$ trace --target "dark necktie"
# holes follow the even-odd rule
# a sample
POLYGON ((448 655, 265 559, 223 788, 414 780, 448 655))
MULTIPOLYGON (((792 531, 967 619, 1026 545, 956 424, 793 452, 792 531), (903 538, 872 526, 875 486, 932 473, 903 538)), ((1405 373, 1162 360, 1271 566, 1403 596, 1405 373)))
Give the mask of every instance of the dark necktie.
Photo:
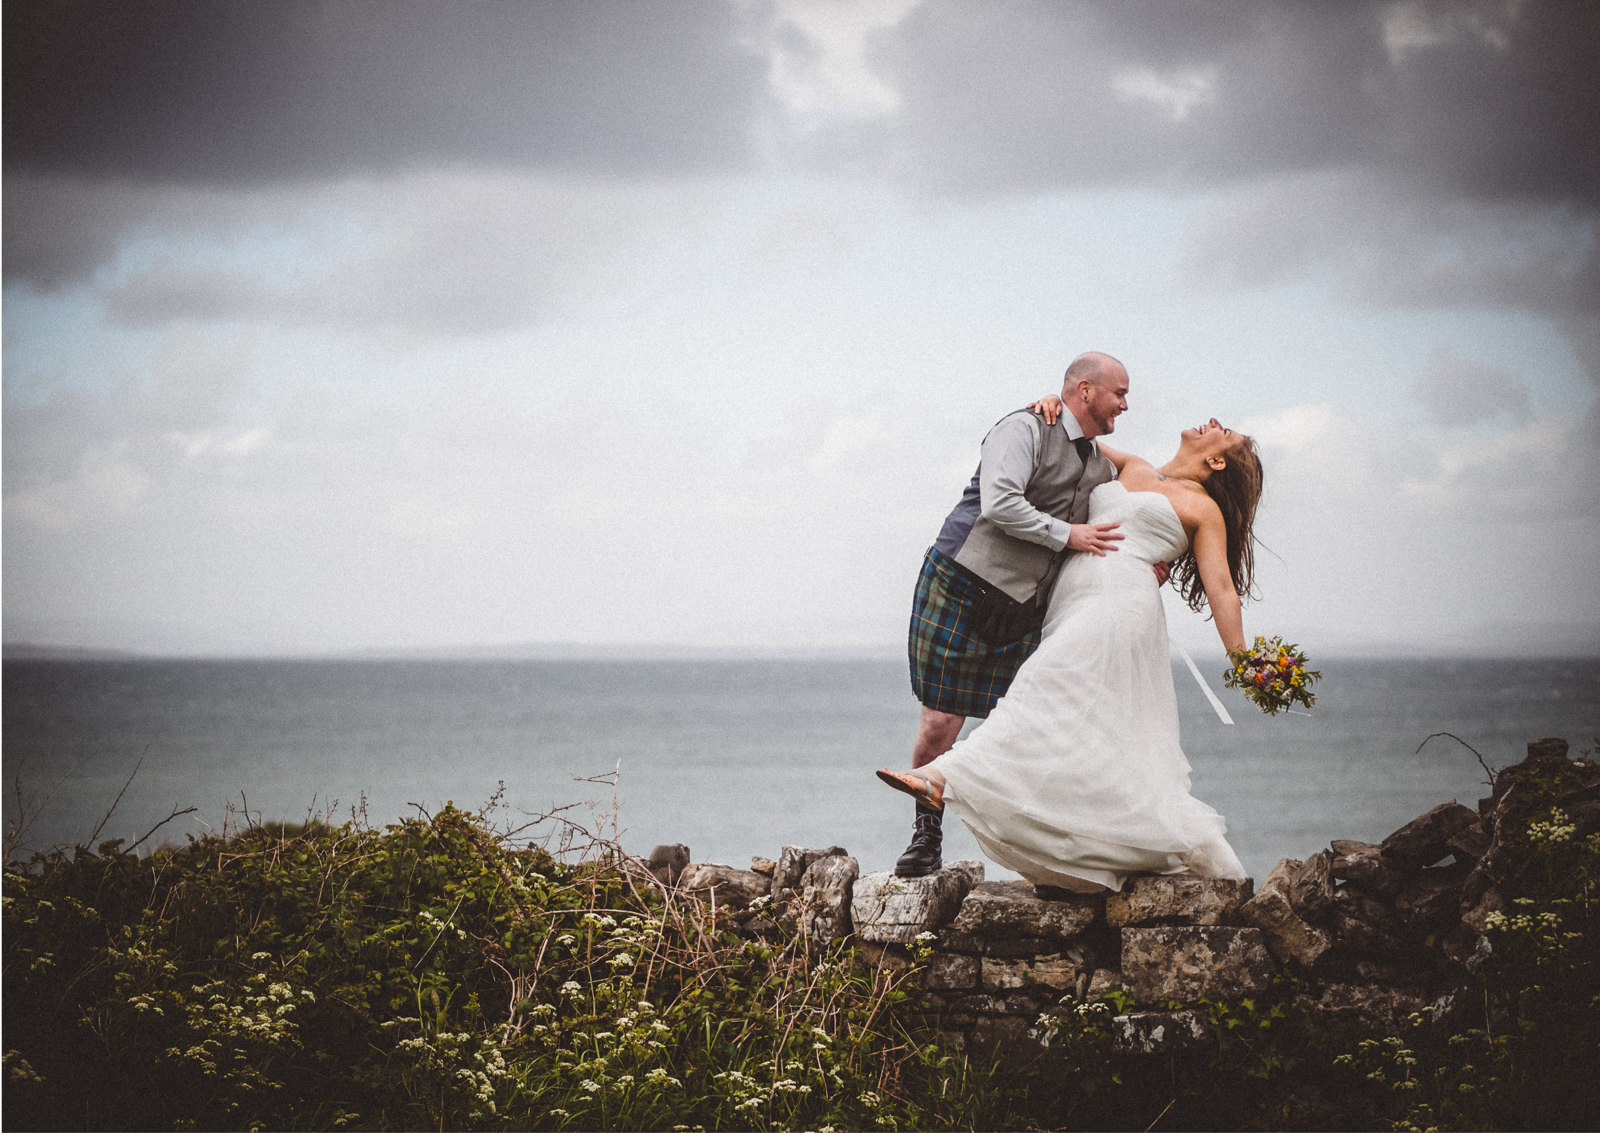
POLYGON ((1074 438, 1074 444, 1083 463, 1087 465, 1095 450, 1092 439, 1086 437, 1074 438))

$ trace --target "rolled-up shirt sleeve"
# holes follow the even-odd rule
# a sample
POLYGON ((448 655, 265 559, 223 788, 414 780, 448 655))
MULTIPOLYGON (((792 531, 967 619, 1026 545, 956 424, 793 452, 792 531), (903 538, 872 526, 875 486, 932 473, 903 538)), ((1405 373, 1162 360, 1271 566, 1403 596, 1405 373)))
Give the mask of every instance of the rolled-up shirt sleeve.
POLYGON ((1059 551, 1067 546, 1071 525, 1036 508, 1026 499, 1024 492, 1037 466, 1041 441, 1041 428, 1055 428, 1021 414, 1014 414, 999 421, 982 442, 979 475, 981 515, 1012 536, 1059 551))

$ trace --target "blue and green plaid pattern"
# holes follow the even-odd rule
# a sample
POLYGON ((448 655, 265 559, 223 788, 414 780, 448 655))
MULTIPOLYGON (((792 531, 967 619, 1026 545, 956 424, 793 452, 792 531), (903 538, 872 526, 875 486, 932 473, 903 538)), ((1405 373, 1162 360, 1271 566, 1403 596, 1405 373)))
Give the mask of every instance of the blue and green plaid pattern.
POLYGON ((914 692, 921 704, 943 712, 970 717, 986 717, 998 699, 1004 695, 1020 666, 1040 643, 1038 631, 1017 642, 994 648, 971 634, 973 605, 978 595, 975 585, 946 554, 929 548, 916 587, 909 636, 910 675, 914 692))

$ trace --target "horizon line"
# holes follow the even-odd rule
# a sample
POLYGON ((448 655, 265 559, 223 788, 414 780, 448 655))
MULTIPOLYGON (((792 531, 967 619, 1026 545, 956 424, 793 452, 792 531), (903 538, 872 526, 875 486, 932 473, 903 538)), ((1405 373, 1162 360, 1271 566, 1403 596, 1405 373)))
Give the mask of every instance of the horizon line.
MULTIPOLYGON (((7 661, 55 660, 380 662, 385 661, 428 661, 739 660, 839 660, 904 661, 904 645, 806 646, 701 645, 646 643, 589 643, 556 641, 490 645, 382 646, 311 650, 260 649, 252 650, 193 649, 145 650, 108 646, 73 646, 34 642, 0 642, 0 657, 7 661)), ((1531 646, 1493 649, 1487 646, 1378 644, 1370 643, 1343 643, 1317 653, 1317 657, 1342 661, 1418 659, 1441 660, 1600 660, 1600 645, 1553 644, 1545 650, 1531 646)))

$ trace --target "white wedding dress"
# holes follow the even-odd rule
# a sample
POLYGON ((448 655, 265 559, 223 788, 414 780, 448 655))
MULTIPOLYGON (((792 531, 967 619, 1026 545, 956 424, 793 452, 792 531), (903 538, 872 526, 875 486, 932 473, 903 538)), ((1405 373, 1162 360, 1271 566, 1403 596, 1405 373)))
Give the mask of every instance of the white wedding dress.
POLYGON ((1120 549, 1107 555, 1073 554, 1064 564, 1049 605, 1041 644, 986 720, 933 764, 947 780, 944 798, 990 858, 1032 882, 1081 889, 1084 881, 1118 890, 1131 873, 1186 873, 1243 879, 1245 870, 1224 838, 1225 822, 1215 810, 1190 795, 1190 766, 1179 744, 1178 717, 1164 610, 1152 566, 1182 554, 1189 542, 1169 499, 1157 492, 1130 492, 1117 480, 1096 487, 1091 498, 1090 522, 1120 522, 1120 549))

